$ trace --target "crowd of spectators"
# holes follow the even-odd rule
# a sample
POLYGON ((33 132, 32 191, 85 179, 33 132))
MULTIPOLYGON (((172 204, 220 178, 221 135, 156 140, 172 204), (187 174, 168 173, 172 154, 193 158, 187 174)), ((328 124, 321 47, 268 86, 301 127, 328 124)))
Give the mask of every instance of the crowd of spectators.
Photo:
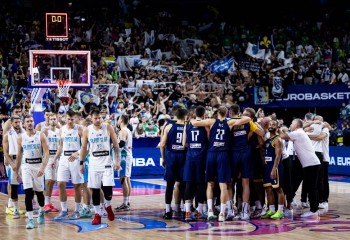
MULTIPOLYGON (((341 21, 333 22, 337 13, 323 14, 319 19, 297 19, 291 22, 282 22, 278 21, 274 24, 264 25, 260 22, 254 25, 232 22, 228 19, 224 19, 216 8, 210 6, 203 12, 199 21, 180 19, 171 10, 145 13, 141 10, 148 9, 142 1, 122 1, 114 8, 102 8, 99 15, 90 11, 80 12, 76 9, 69 8, 70 22, 69 40, 65 42, 45 42, 45 29, 44 14, 19 15, 17 9, 2 8, 0 16, 0 119, 8 118, 9 107, 15 104, 20 104, 25 112, 29 112, 31 108, 31 91, 28 87, 29 49, 84 50, 91 50, 91 73, 94 84, 118 84, 118 96, 110 97, 90 89, 83 90, 94 92, 99 100, 97 105, 92 97, 89 103, 81 104, 76 94, 78 89, 70 89, 70 98, 59 99, 56 94, 50 94, 45 100, 45 107, 62 114, 68 110, 81 111, 84 117, 88 116, 90 110, 95 106, 106 110, 106 118, 113 121, 122 114, 130 114, 135 137, 151 137, 159 135, 159 128, 166 118, 171 117, 171 108, 176 105, 189 109, 199 105, 205 106, 209 117, 217 104, 223 104, 229 107, 234 103, 243 104, 250 101, 249 89, 256 86, 273 86, 273 77, 280 76, 285 84, 349 84, 348 68, 350 63, 350 37, 347 24, 341 21), (262 60, 246 55, 247 43, 255 43, 261 34, 272 34, 275 43, 270 56, 262 60), (102 59, 141 54, 142 59, 152 59, 147 65, 127 66, 127 71, 121 71, 117 63, 108 63, 102 59), (216 60, 233 56, 235 63, 235 70, 231 73, 217 74, 206 67, 216 60), (136 87, 137 80, 154 80, 156 84, 150 85, 145 82, 137 92, 128 90, 136 87), (158 58, 151 55, 150 49, 171 53, 158 58), (284 59, 290 59, 291 64, 277 71, 271 70, 284 66, 284 59), (168 66, 165 72, 154 67, 159 65, 168 66), (176 71, 177 67, 181 67, 181 71, 176 71), (154 39, 148 39, 150 34, 154 39)), ((344 117, 349 118, 349 111, 344 111, 344 117)), ((58 93, 53 88, 52 93, 58 93)))

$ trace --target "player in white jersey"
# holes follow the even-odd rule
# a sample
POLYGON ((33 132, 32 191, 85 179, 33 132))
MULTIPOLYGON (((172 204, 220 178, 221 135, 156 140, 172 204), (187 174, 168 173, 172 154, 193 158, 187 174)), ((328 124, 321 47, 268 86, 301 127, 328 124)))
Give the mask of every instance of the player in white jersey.
MULTIPOLYGON (((13 204, 11 198, 11 184, 8 184, 7 187, 9 199, 8 198, 8 203, 6 209, 6 214, 14 215, 14 209, 13 204)), ((14 115, 21 117, 22 115, 22 108, 18 105, 16 105, 12 107, 11 112, 11 116, 15 116, 14 115)), ((12 124, 11 119, 9 119, 4 123, 3 128, 3 136, 5 136, 12 127, 12 124)), ((10 171, 9 170, 9 162, 7 161, 6 157, 4 163, 6 167, 6 172, 10 171)), ((20 121, 20 125, 21 127, 21 123, 20 121)))
POLYGON ((103 190, 105 198, 105 208, 109 220, 113 221, 115 217, 111 206, 111 202, 113 193, 114 179, 114 167, 119 171, 120 165, 120 156, 117 136, 112 126, 103 124, 101 118, 100 111, 97 109, 92 111, 91 115, 93 124, 84 129, 82 140, 82 145, 80 159, 80 169, 83 174, 84 172, 84 168, 83 163, 87 153, 87 146, 89 143, 89 154, 90 152, 89 162, 88 187, 92 189, 92 199, 95 211, 95 215, 92 224, 95 225, 101 224, 100 196, 100 187, 103 190), (110 141, 112 140, 115 153, 114 165, 113 167, 113 160, 110 155, 111 149, 110 141))
POLYGON ((14 170, 17 174, 22 162, 22 176, 23 186, 25 193, 25 203, 27 212, 28 220, 26 227, 27 229, 31 229, 35 227, 33 216, 33 207, 32 200, 35 192, 37 196, 37 200, 40 207, 39 215, 37 220, 38 224, 44 224, 44 197, 43 193, 44 187, 43 180, 43 176, 49 157, 49 152, 47 139, 45 135, 34 129, 34 118, 30 115, 26 115, 24 121, 26 131, 17 138, 18 148, 17 158, 23 161, 17 161, 14 170))
MULTIPOLYGON (((3 146, 4 156, 7 162, 9 163, 7 168, 8 176, 8 184, 11 185, 11 197, 14 208, 13 217, 14 219, 18 219, 20 216, 20 212, 18 209, 18 187, 21 182, 17 180, 18 176, 13 170, 16 165, 16 158, 18 150, 17 140, 18 136, 24 131, 20 126, 21 120, 18 115, 14 115, 10 118, 12 126, 3 139, 3 146)), ((25 212, 21 211, 22 215, 25 212)), ((21 173, 20 169, 18 172, 21 173)))
POLYGON ((57 168, 58 164, 55 160, 55 155, 56 155, 59 142, 59 129, 55 126, 57 126, 57 115, 52 113, 49 117, 49 124, 50 124, 49 128, 45 128, 41 131, 47 136, 49 147, 49 161, 47 166, 45 170, 45 178, 46 188, 44 193, 45 195, 45 207, 44 205, 45 212, 58 212, 58 209, 51 204, 51 199, 53 187, 57 179, 57 168))
POLYGON ((118 134, 119 138, 119 142, 121 159, 121 167, 118 173, 122 187, 123 191, 123 201, 122 205, 115 209, 118 211, 130 210, 130 195, 132 190, 130 181, 132 164, 132 135, 131 131, 127 127, 130 118, 126 115, 122 115, 118 121, 118 125, 120 126, 120 130, 118 134))
POLYGON ((84 182, 83 175, 79 170, 79 151, 81 147, 81 139, 83 130, 82 126, 78 125, 74 123, 74 112, 70 110, 66 112, 66 124, 59 131, 60 136, 59 145, 57 152, 55 156, 55 161, 59 158, 59 162, 58 166, 57 177, 61 207, 61 213, 55 217, 56 220, 65 219, 69 218, 68 217, 66 184, 69 180, 70 176, 72 182, 74 186, 75 198, 75 204, 74 211, 71 216, 69 216, 70 219, 80 219, 79 209, 81 201, 81 184, 84 182))

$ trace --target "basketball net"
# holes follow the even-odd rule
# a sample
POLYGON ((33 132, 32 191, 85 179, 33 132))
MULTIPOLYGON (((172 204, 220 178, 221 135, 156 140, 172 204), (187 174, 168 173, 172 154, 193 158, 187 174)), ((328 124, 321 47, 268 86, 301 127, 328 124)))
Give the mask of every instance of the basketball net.
POLYGON ((72 82, 71 80, 56 80, 56 84, 59 91, 58 96, 59 98, 68 97, 69 97, 69 96, 68 92, 72 82))

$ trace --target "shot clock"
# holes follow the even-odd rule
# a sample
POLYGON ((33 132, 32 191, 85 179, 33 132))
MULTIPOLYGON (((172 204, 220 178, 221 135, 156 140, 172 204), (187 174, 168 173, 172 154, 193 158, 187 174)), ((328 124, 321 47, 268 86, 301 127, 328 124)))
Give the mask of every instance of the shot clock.
POLYGON ((46 40, 49 41, 67 41, 68 39, 68 18, 67 13, 46 13, 46 40))

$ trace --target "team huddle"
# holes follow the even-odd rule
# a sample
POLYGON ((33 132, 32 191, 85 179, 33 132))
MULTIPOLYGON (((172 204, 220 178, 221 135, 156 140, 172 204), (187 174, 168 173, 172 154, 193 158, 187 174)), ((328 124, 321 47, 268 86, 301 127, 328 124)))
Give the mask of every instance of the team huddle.
POLYGON ((59 197, 61 205, 61 210, 54 220, 69 219, 89 218, 93 216, 92 225, 101 224, 101 216, 106 216, 112 222, 115 217, 111 204, 114 183, 114 170, 117 170, 123 190, 124 202, 117 210, 130 210, 130 204, 129 200, 131 191, 130 181, 132 161, 132 136, 130 131, 127 127, 129 122, 129 116, 121 116, 118 121, 118 131, 102 117, 98 109, 94 109, 88 117, 82 120, 79 114, 72 111, 67 111, 64 121, 58 122, 57 115, 49 112, 45 112, 45 121, 38 124, 34 129, 34 119, 32 115, 21 116, 21 108, 16 106, 12 110, 12 117, 4 124, 4 138, 3 142, 5 161, 9 178, 8 191, 10 197, 6 212, 13 215, 13 219, 17 219, 25 212, 18 209, 18 186, 22 181, 25 194, 25 204, 28 220, 26 228, 31 229, 35 227, 34 195, 36 195, 39 208, 37 219, 37 224, 44 224, 44 213, 60 211, 50 202, 54 184, 58 181, 59 197), (74 187, 74 210, 70 216, 68 213, 66 184, 70 179, 74 187), (93 208, 89 207, 92 201, 93 208))
POLYGON ((175 119, 169 120, 162 131, 160 149, 165 170, 164 178, 167 182, 165 197, 165 210, 164 219, 171 219, 175 216, 184 217, 186 221, 201 219, 213 220, 217 218, 220 222, 236 219, 246 220, 259 218, 264 219, 279 219, 293 215, 293 208, 298 208, 294 198, 299 187, 302 182, 301 207, 311 209, 303 213, 299 217, 319 217, 319 209, 328 209, 328 197, 329 193, 328 176, 329 149, 328 144, 330 126, 319 116, 315 117, 311 114, 306 114, 305 119, 294 119, 289 129, 281 124, 274 115, 260 118, 256 120, 256 111, 251 108, 245 108, 241 115, 239 105, 235 104, 228 109, 224 106, 218 106, 211 118, 205 118, 206 108, 199 106, 189 111, 174 107, 172 111, 175 119), (175 209, 170 206, 174 195, 175 209))

